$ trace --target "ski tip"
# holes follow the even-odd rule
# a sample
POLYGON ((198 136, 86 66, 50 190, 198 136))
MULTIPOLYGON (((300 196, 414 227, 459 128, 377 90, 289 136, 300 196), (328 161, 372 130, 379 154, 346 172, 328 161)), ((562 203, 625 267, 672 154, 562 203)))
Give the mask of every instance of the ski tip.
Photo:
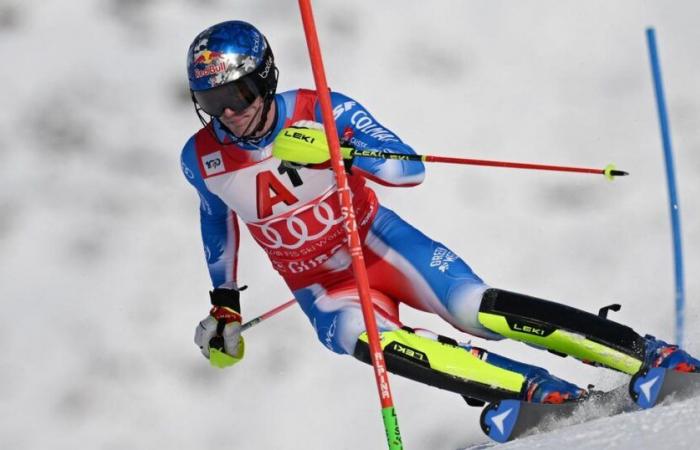
POLYGON ((516 400, 502 400, 491 403, 483 409, 481 416, 480 423, 483 432, 493 440, 501 443, 509 441, 517 420, 520 408, 520 401, 516 400))
POLYGON ((653 369, 643 370, 633 376, 630 382, 629 389, 630 395, 637 405, 644 409, 652 408, 657 402, 658 397, 664 382, 664 378, 667 370, 663 368, 651 368, 653 369))

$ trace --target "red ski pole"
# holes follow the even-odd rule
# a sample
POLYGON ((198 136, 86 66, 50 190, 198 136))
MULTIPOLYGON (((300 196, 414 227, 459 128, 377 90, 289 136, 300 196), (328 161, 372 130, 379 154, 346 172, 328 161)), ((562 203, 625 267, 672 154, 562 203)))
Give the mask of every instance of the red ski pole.
POLYGON ((253 319, 243 324, 241 328, 241 332, 246 331, 246 330, 271 317, 286 309, 290 306, 296 303, 296 298, 288 301, 253 319))
POLYGON ((411 160, 426 162, 437 162, 454 164, 484 166, 551 171, 584 173, 605 175, 609 180, 616 176, 625 176, 629 174, 625 171, 617 170, 613 164, 610 164, 603 169, 565 166, 514 162, 453 157, 394 153, 370 150, 350 150, 350 156, 375 158, 382 159, 411 160))
POLYGON ((324 127, 330 150, 331 164, 335 174, 339 200, 344 217, 349 249, 352 259, 352 266, 359 294, 369 344, 370 354, 380 400, 384 425, 389 449, 394 450, 403 449, 397 418, 390 389, 387 369, 380 343, 373 306, 370 295, 369 283, 353 208, 351 200, 351 194, 344 168, 337 131, 332 111, 331 101, 324 70, 319 43, 314 21, 310 0, 298 0, 317 91, 323 118, 324 127))

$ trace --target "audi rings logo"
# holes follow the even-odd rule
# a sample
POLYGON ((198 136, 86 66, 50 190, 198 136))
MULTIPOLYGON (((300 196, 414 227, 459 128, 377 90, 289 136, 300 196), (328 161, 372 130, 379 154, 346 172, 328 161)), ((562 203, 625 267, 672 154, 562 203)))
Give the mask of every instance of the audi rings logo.
POLYGON ((283 249, 294 250, 299 248, 308 242, 315 240, 325 235, 336 225, 344 220, 342 216, 336 218, 332 206, 323 201, 312 206, 310 210, 316 223, 311 223, 308 216, 306 221, 299 216, 310 211, 307 209, 289 217, 276 221, 271 221, 261 226, 256 225, 260 232, 255 238, 260 244, 271 249, 283 249))

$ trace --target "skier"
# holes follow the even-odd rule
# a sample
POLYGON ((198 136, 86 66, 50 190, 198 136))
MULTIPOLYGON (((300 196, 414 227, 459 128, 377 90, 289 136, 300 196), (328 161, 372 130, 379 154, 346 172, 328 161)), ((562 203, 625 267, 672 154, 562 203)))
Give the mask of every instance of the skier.
MULTIPOLYGON (((309 136, 323 126, 316 91, 298 89, 276 94, 278 72, 268 40, 253 26, 243 21, 226 21, 202 31, 192 42, 186 59, 192 100, 203 127, 187 141, 182 153, 182 172, 199 193, 202 238, 212 283, 210 314, 196 327, 195 340, 204 356, 220 367, 230 366, 244 358, 244 341, 241 335, 240 287, 236 277, 241 219, 254 239, 268 255, 274 269, 282 276, 324 345, 336 353, 352 355, 365 362, 370 361, 366 335, 333 174, 328 164, 316 162, 317 150, 309 136), (214 339, 224 340, 220 348, 210 345, 214 339), (284 162, 272 155, 285 154, 284 162)), ((510 359, 424 330, 403 326, 398 315, 399 302, 439 316, 460 331, 487 339, 509 338, 565 356, 632 375, 646 367, 663 367, 683 371, 699 371, 700 362, 679 348, 606 318, 606 308, 596 315, 553 302, 488 286, 462 259, 444 245, 429 238, 380 203, 366 180, 388 186, 409 187, 422 183, 425 173, 422 162, 358 158, 345 161, 376 317, 388 369, 396 374, 463 395, 471 405, 506 398, 545 403, 576 401, 588 395, 586 390, 552 375, 547 370, 510 359)), ((333 114, 342 144, 349 147, 413 154, 413 149, 377 121, 357 100, 332 91, 333 114)))

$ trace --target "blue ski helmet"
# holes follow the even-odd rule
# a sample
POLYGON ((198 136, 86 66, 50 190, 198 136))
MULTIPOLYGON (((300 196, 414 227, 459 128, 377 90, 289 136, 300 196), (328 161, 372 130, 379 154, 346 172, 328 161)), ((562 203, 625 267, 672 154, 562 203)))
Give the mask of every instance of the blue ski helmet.
POLYGON ((235 111, 241 111, 251 105, 257 97, 262 97, 267 109, 275 94, 277 83, 277 70, 272 52, 266 38, 251 24, 241 21, 227 21, 212 26, 197 35, 190 46, 187 57, 187 65, 189 85, 195 105, 211 116, 221 116, 225 108, 230 108, 235 111))

